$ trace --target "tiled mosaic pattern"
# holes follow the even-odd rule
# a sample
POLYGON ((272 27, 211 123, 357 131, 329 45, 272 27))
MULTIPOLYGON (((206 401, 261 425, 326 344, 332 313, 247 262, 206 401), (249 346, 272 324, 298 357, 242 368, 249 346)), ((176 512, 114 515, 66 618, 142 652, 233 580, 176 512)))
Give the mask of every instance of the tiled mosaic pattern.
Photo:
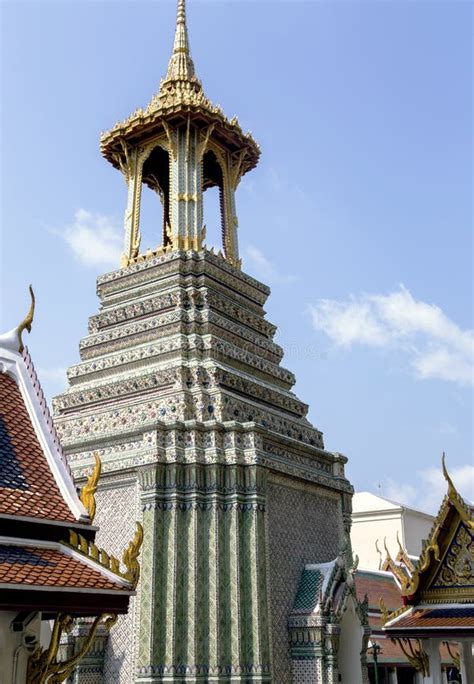
POLYGON ((321 673, 321 662, 318 658, 313 660, 297 660, 293 661, 293 666, 291 684, 324 684, 321 673))
POLYGON ((339 500, 329 492, 306 485, 297 488, 297 482, 290 480, 285 482, 280 476, 277 480, 268 484, 268 516, 270 585, 273 657, 273 672, 276 682, 291 682, 291 663, 287 623, 295 599, 302 570, 306 563, 318 563, 333 560, 338 554, 341 535, 341 517, 339 500))
MULTIPOLYGON (((113 489, 109 489, 110 483, 105 483, 108 487, 97 492, 97 514, 94 522, 101 528, 97 538, 97 544, 108 549, 111 554, 120 559, 124 550, 135 533, 135 520, 141 521, 141 512, 138 504, 137 489, 137 484, 130 484, 113 489)), ((119 616, 116 624, 111 631, 107 644, 104 659, 104 684, 129 684, 134 681, 134 677, 136 642, 138 596, 132 597, 128 614, 119 616)))
POLYGON ((338 501, 351 488, 344 476, 344 459, 324 450, 322 433, 306 420, 307 406, 291 392, 295 376, 279 365, 283 350, 272 340, 277 329, 264 318, 263 306, 270 290, 229 265, 221 257, 203 252, 172 252, 98 278, 101 312, 90 319, 89 334, 80 344, 81 362, 69 370, 70 389, 54 401, 58 431, 76 477, 86 476, 95 451, 103 460, 103 487, 97 502, 98 541, 119 556, 133 534, 134 521, 143 514, 145 537, 142 555, 141 595, 112 631, 105 658, 105 682, 133 682, 138 667, 138 681, 196 681, 268 682, 270 639, 272 633, 275 683, 291 682, 286 624, 303 562, 331 559, 337 554, 341 517, 338 501), (252 478, 258 470, 263 483, 270 471, 297 485, 293 490, 277 484, 257 491, 252 478), (269 609, 269 583, 273 588, 269 609), (127 478, 140 482, 126 484, 127 478))

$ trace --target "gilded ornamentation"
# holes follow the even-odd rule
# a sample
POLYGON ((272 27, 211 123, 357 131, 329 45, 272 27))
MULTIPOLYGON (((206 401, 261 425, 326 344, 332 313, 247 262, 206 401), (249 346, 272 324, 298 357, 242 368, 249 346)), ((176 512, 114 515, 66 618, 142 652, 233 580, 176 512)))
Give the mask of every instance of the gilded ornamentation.
POLYGON ((406 571, 393 560, 389 552, 385 537, 384 542, 384 546, 386 553, 386 559, 383 568, 385 569, 389 568, 399 583, 402 589, 406 586, 410 579, 406 571))
POLYGON ((452 659, 454 666, 459 670, 461 670, 461 659, 459 651, 458 652, 454 652, 452 648, 452 644, 447 641, 443 642, 449 654, 452 659))
MULTIPOLYGON (((430 587, 424 587, 423 590, 437 591, 437 599, 439 600, 444 597, 444 593, 438 590, 449 586, 453 580, 453 572, 460 572, 460 577, 468 577, 473 575, 472 556, 471 546, 465 541, 452 547, 445 560, 441 574, 438 567, 441 558, 440 541, 441 535, 446 533, 446 524, 449 519, 453 525, 452 511, 455 511, 467 536, 461 533, 461 540, 469 537, 472 541, 472 533, 474 523, 471 511, 456 490, 446 468, 445 457, 443 453, 442 462, 443 473, 448 483, 448 491, 428 539, 424 544, 420 558, 410 580, 402 590, 403 596, 411 598, 419 591, 422 576, 433 577, 436 573, 437 581, 430 587), (457 562, 456 571, 454 567, 457 562)), ((470 587, 466 578, 466 583, 458 586, 470 587)))
POLYGON ((89 515, 91 523, 93 522, 96 511, 95 493, 97 489, 97 485, 101 474, 101 461, 98 455, 94 453, 95 466, 85 485, 83 487, 80 494, 80 499, 87 511, 89 515))
POLYGON ((378 538, 375 543, 375 545, 376 551, 379 556, 379 564, 378 569, 381 570, 382 568, 383 562, 383 558, 382 553, 379 547, 378 542, 378 538))
POLYGON ((455 538, 444 559, 434 586, 452 587, 461 586, 474 586, 474 540, 472 535, 465 525, 461 523, 456 534, 455 538))
POLYGON ((176 159, 178 154, 176 142, 171 129, 167 122, 163 119, 161 122, 164 130, 166 134, 167 142, 168 140, 169 149, 174 159, 176 159))
POLYGON ((379 601, 381 613, 382 615, 382 624, 385 624, 389 619, 389 613, 386 607, 383 597, 380 597, 379 601))
POLYGON ((217 124, 213 123, 208 126, 205 130, 200 132, 200 140, 198 143, 196 152, 197 160, 201 161, 204 154, 207 149, 208 144, 210 137, 212 134, 216 125, 217 124))
MULTIPOLYGON (((202 251, 205 234, 203 223, 203 189, 217 183, 212 168, 207 169, 211 177, 203 178, 203 156, 208 149, 213 149, 222 171, 222 181, 219 185, 221 198, 223 256, 232 267, 240 269, 237 234, 238 222, 235 206, 235 191, 242 176, 257 165, 260 149, 250 134, 244 134, 235 117, 230 120, 225 117, 220 106, 214 106, 205 96, 200 82, 196 76, 189 47, 184 0, 179 0, 174 45, 166 76, 161 82, 159 92, 154 96, 146 109, 139 108, 127 120, 101 136, 101 148, 105 157, 124 174, 128 187, 127 208, 125 214, 125 245, 120 268, 126 268, 166 253, 180 249, 202 251), (153 147, 160 136, 166 137, 166 148, 169 153, 169 175, 164 176, 168 195, 164 201, 163 246, 157 249, 148 248, 145 254, 140 254, 140 218, 141 188, 143 181, 143 147, 153 147), (180 202, 187 202, 184 208, 180 202)), ((158 176, 147 168, 146 183, 158 187, 158 176)))
POLYGON ((457 491, 447 470, 445 462, 445 455, 443 452, 442 459, 443 474, 448 484, 448 491, 447 495, 449 500, 459 513, 461 519, 471 532, 474 532, 474 520, 471 511, 457 491))
POLYGON ((406 657, 414 669, 424 677, 430 677, 429 656, 423 648, 419 639, 416 639, 416 646, 413 642, 414 640, 407 638, 398 638, 391 641, 397 642, 406 657))
POLYGON ((396 537, 399 549, 396 560, 404 564, 409 573, 414 573, 415 567, 409 557, 406 551, 402 546, 399 537, 399 533, 397 529, 396 537))
POLYGON ((94 560, 104 567, 130 582, 134 589, 138 582, 140 571, 140 567, 138 562, 138 558, 143 540, 143 529, 140 523, 136 522, 137 529, 134 538, 129 544, 123 555, 123 560, 126 570, 121 571, 119 559, 106 553, 104 549, 100 549, 94 544, 72 530, 69 530, 69 542, 63 542, 85 556, 94 560))
POLYGON ((23 321, 19 325, 17 329, 18 340, 19 346, 18 350, 21 354, 24 349, 24 345, 22 339, 22 334, 25 329, 30 333, 33 321, 35 308, 35 298, 33 290, 30 284, 29 289, 31 300, 30 308, 27 315, 23 321))
POLYGON ((62 662, 57 660, 58 651, 62 634, 69 632, 73 626, 74 618, 69 615, 59 613, 56 617, 52 631, 49 647, 45 650, 39 645, 28 660, 27 680, 28 684, 58 684, 65 681, 71 674, 76 666, 88 651, 92 643, 98 628, 101 624, 109 630, 116 623, 117 616, 110 614, 102 614, 96 617, 90 626, 89 632, 84 638, 78 651, 74 656, 62 662))
POLYGON ((143 527, 138 521, 136 524, 137 529, 133 540, 129 544, 123 555, 123 562, 128 570, 123 575, 126 579, 130 581, 133 587, 136 587, 140 574, 140 566, 138 562, 138 558, 143 541, 143 527))

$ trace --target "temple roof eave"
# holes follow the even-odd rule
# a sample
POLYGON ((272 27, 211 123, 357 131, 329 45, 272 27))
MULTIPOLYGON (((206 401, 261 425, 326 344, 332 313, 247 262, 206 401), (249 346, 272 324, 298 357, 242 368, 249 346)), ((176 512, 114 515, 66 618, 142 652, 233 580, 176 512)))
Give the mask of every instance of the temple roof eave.
POLYGON ((193 123, 203 128, 210 125, 214 125, 212 138, 233 153, 238 153, 242 151, 246 153, 242 162, 242 175, 253 169, 257 165, 260 155, 260 147, 250 133, 244 133, 236 119, 229 120, 222 113, 219 107, 211 107, 204 104, 178 102, 169 106, 157 108, 152 111, 138 109, 127 119, 101 135, 100 148, 104 157, 117 168, 120 169, 119 157, 125 162, 125 154, 122 148, 123 142, 136 146, 149 141, 164 132, 163 122, 179 123, 179 118, 184 124, 190 116, 193 123))

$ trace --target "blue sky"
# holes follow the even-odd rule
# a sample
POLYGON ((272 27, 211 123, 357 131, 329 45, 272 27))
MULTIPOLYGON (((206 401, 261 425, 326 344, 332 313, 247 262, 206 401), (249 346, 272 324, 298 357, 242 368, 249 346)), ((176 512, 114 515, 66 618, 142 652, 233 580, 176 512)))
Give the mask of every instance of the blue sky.
MULTIPOLYGON (((237 195, 243 268, 272 287, 267 317, 279 326, 278 341, 288 350, 283 363, 297 374, 296 393, 311 406, 310 419, 324 432, 326 447, 349 456, 348 474, 358 490, 368 489, 428 509, 436 508, 444 486, 439 474, 441 452, 446 449, 448 464, 464 494, 473 499, 472 376, 473 312, 471 5, 466 2, 338 2, 190 0, 188 18, 193 58, 207 95, 254 134, 263 149, 260 165, 243 179, 237 195)), ((78 342, 86 333, 88 316, 96 313, 95 276, 111 268, 120 243, 126 189, 121 175, 100 157, 98 135, 151 99, 167 66, 174 29, 175 1, 135 2, 54 1, 1 3, 2 171, 2 228, 1 329, 13 327, 27 308, 27 284, 32 281, 39 299, 34 332, 27 341, 49 397, 65 387, 65 368, 78 360, 78 342)), ((144 197, 145 246, 159 243, 159 230, 152 229, 153 207, 144 197)), ((212 238, 216 198, 210 198, 206 223, 212 238)))

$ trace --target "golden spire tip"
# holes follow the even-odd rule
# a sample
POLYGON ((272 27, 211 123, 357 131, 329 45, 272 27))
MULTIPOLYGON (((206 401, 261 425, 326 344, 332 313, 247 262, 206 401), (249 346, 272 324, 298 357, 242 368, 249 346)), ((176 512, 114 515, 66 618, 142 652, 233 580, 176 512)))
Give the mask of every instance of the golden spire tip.
POLYGON ((442 468, 444 477, 448 484, 448 496, 451 496, 453 494, 457 494, 457 492, 453 482, 448 472, 446 465, 446 456, 444 451, 442 454, 442 468))
POLYGON ((35 309, 35 296, 32 287, 30 283, 29 290, 31 299, 30 308, 27 315, 23 321, 18 325, 17 331, 19 346, 18 350, 21 354, 23 352, 24 346, 22 339, 22 334, 25 329, 30 333, 33 321, 35 309))

